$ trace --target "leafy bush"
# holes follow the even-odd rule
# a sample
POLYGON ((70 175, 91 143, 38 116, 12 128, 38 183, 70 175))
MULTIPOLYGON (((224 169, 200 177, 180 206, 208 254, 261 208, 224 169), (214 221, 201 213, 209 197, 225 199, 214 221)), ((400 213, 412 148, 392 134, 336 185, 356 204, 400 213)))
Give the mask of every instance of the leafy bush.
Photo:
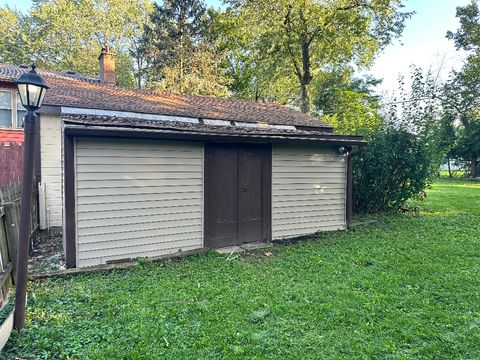
POLYGON ((370 136, 370 141, 368 146, 360 151, 353 159, 354 173, 353 184, 354 188, 353 197, 353 204, 355 212, 375 212, 401 208, 407 200, 422 194, 437 169, 436 158, 432 151, 431 147, 423 138, 416 135, 403 128, 396 128, 392 126, 385 125, 370 136))
POLYGON ((4 324, 3 323, 8 317, 11 313, 15 306, 15 298, 14 294, 13 294, 9 296, 8 303, 3 306, 0 311, 0 325, 4 324))

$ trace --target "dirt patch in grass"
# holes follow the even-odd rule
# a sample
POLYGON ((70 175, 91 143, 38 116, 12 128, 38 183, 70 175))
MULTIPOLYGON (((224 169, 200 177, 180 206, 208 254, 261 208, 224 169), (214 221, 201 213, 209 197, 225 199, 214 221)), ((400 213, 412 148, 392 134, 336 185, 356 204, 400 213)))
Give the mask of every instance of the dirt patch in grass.
POLYGON ((65 262, 62 239, 61 236, 54 236, 50 237, 39 237, 35 240, 33 248, 31 252, 28 264, 29 268, 29 272, 43 273, 53 271, 65 269, 65 262))

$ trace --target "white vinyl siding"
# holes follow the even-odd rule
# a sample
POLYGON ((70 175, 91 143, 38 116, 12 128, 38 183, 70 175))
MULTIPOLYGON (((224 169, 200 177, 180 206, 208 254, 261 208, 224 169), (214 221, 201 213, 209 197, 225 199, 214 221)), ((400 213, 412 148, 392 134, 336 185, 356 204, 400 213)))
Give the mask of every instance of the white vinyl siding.
POLYGON ((63 222, 62 201, 62 143, 61 118, 57 116, 42 114, 40 118, 40 141, 41 163, 41 175, 42 181, 45 185, 46 197, 46 201, 45 208, 48 210, 46 215, 49 227, 61 227, 63 222))
POLYGON ((189 250, 203 247, 203 144, 177 141, 165 141, 76 138, 76 178, 77 266, 81 267, 102 264, 110 260, 140 257, 148 257, 189 250))
POLYGON ((335 148, 329 148, 317 146, 311 146, 273 145, 272 150, 272 239, 279 239, 306 235, 321 231, 343 229, 346 224, 345 214, 346 196, 346 157, 338 155, 335 148))

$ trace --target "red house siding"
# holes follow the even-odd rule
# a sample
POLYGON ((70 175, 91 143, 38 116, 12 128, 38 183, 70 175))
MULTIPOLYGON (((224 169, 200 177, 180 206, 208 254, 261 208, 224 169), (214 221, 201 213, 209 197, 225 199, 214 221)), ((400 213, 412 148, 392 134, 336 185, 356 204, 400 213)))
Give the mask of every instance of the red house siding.
POLYGON ((24 135, 23 130, 10 130, 0 129, 0 142, 9 143, 9 142, 13 142, 21 144, 23 144, 24 139, 24 135))
POLYGON ((22 168, 23 148, 23 133, 22 135, 22 142, 4 142, 0 141, 0 189, 14 183, 21 181, 22 168))

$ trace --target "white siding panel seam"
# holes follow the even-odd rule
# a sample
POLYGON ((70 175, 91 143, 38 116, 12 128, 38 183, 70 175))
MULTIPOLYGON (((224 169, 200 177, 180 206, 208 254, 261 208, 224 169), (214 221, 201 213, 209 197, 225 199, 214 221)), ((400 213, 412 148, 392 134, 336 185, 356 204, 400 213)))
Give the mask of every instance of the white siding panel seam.
MULTIPOLYGON (((196 236, 197 237, 186 238, 179 240, 170 240, 164 241, 166 240, 158 241, 145 242, 140 246, 148 246, 160 244, 168 244, 170 248, 174 248, 183 242, 189 242, 193 241, 198 242, 200 237, 196 236)), ((120 249, 135 249, 135 246, 130 245, 110 246, 103 248, 86 249, 82 249, 83 247, 83 243, 80 252, 82 254, 101 251, 101 250, 120 249)))
POLYGON ((88 237, 92 237, 91 235, 84 236, 84 240, 82 241, 82 245, 89 244, 95 244, 106 243, 113 244, 117 241, 130 240, 139 240, 143 239, 144 240, 152 238, 156 238, 166 236, 180 235, 184 235, 188 236, 188 234, 198 234, 198 229, 191 229, 187 231, 178 231, 168 232, 160 234, 157 233, 152 235, 144 235, 140 233, 138 235, 140 236, 126 237, 116 237, 113 239, 109 239, 105 240, 97 238, 96 235, 93 235, 94 240, 88 241, 88 237))
MULTIPOLYGON (((119 234, 134 233, 147 230, 177 229, 179 228, 192 229, 196 229, 199 225, 199 221, 190 221, 193 219, 187 219, 187 221, 175 220, 170 220, 164 225, 161 221, 153 223, 148 223, 155 225, 149 226, 139 223, 133 224, 138 226, 136 228, 130 224, 122 224, 122 226, 114 225, 109 226, 110 229, 116 227, 120 229, 117 231, 113 231, 95 232, 91 233, 84 231, 78 231, 85 236, 98 236, 110 234, 119 234), (131 228, 124 229, 129 226, 131 228)), ((192 220, 197 220, 201 218, 199 217, 192 220)), ((92 228, 96 230, 96 227, 92 228)))

